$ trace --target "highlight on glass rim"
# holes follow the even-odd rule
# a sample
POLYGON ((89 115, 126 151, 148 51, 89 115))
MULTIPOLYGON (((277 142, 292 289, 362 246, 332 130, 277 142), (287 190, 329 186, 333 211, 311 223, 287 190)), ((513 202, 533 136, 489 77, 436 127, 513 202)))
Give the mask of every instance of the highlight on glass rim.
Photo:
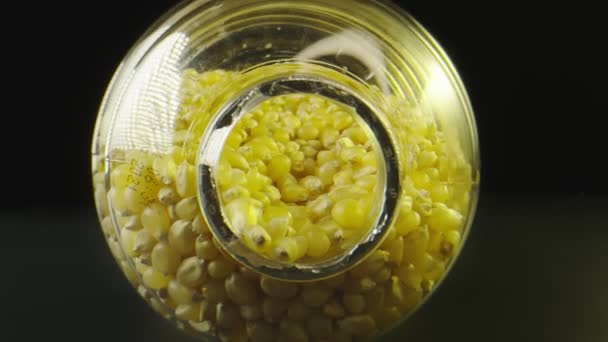
POLYGON ((175 7, 148 30, 125 57, 108 88, 97 119, 92 148, 92 165, 95 202, 104 236, 114 257, 128 280, 149 305, 178 328, 208 341, 350 341, 381 340, 383 335, 402 324, 436 290, 458 256, 469 231, 478 198, 479 160, 475 122, 466 91, 449 59, 434 39, 412 17, 388 1, 274 1, 266 0, 220 1, 194 0, 175 7))

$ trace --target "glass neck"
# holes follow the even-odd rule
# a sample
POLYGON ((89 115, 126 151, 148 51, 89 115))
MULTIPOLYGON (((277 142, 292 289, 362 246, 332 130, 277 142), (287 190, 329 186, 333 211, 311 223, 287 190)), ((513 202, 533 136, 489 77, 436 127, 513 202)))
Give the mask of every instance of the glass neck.
POLYGON ((235 88, 227 90, 226 94, 217 101, 219 105, 201 140, 197 157, 198 186, 199 204, 212 233, 230 255, 245 266, 274 278, 296 281, 310 281, 326 278, 344 271, 359 263, 380 244, 394 220, 401 192, 401 169, 396 142, 386 121, 380 110, 381 106, 375 105, 373 91, 362 82, 343 71, 317 62, 284 61, 257 67, 243 73, 243 78, 234 82, 235 88), (219 163, 224 144, 235 125, 246 113, 265 100, 286 94, 310 94, 319 95, 354 109, 357 117, 373 138, 374 149, 378 163, 378 185, 374 191, 377 200, 374 206, 376 219, 359 243, 330 258, 319 261, 286 263, 271 259, 249 249, 234 232, 226 221, 214 176, 219 163))

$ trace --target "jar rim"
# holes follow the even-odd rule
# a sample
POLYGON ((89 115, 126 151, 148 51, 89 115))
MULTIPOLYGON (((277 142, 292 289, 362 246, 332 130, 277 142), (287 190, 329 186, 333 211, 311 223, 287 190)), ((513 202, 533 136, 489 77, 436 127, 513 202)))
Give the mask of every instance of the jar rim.
POLYGON ((301 60, 286 60, 266 65, 255 70, 260 75, 272 74, 270 78, 250 80, 245 89, 226 102, 214 116, 201 140, 197 157, 197 173, 199 206, 212 233, 226 251, 235 259, 247 267, 273 278, 290 281, 312 281, 328 278, 344 272, 361 262, 380 245, 395 219, 401 192, 401 166, 395 141, 384 123, 376 113, 378 109, 358 94, 355 90, 326 77, 328 71, 313 61, 305 62, 301 60), (374 147, 379 164, 380 183, 376 188, 378 203, 374 203, 377 210, 375 222, 358 243, 327 260, 302 263, 296 262, 290 263, 282 262, 265 257, 249 249, 230 227, 223 212, 223 208, 214 179, 215 171, 228 134, 245 113, 256 105, 273 97, 289 94, 304 94, 317 95, 352 107, 356 116, 362 123, 373 131, 374 147), (281 74, 265 70, 297 63, 300 70, 307 70, 307 73, 281 74))

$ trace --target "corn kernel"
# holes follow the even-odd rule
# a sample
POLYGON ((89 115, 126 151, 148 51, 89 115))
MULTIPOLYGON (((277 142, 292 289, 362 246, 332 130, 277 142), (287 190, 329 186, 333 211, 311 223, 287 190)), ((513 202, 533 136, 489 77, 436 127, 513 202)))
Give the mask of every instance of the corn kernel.
POLYGON ((324 255, 328 252, 331 243, 327 235, 322 231, 318 229, 308 231, 307 235, 308 241, 307 255, 313 257, 319 257, 324 255))
POLYGON ((358 229, 363 228, 366 220, 365 214, 362 207, 359 201, 352 199, 349 198, 338 201, 331 210, 332 217, 339 225, 345 228, 354 230, 358 229))
POLYGON ((176 177, 176 189, 178 194, 183 198, 188 197, 195 196, 196 192, 195 170, 193 166, 188 163, 189 162, 184 161, 177 170, 176 177))
POLYGON ((151 257, 152 267, 156 270, 166 275, 174 274, 178 267, 180 263, 181 259, 178 253, 170 247, 167 243, 163 242, 158 242, 152 250, 151 257))
POLYGON ((430 227, 435 230, 445 232, 461 228, 463 221, 463 216, 459 212, 444 205, 439 202, 433 209, 432 214, 429 216, 427 221, 430 227))
POLYGON ((298 288, 297 284, 270 278, 271 277, 262 276, 260 279, 260 286, 264 293, 271 297, 286 300, 295 296, 297 292, 298 288))
POLYGON ((170 225, 170 221, 169 216, 166 209, 160 204, 154 203, 144 209, 141 215, 141 222, 144 229, 148 230, 153 237, 159 240, 167 234, 169 230, 170 225))
POLYGON ((307 200, 310 194, 309 190, 303 186, 298 184, 287 184, 281 188, 281 197, 284 201, 292 203, 303 202, 307 200))
POLYGON ((313 125, 307 125, 304 125, 297 129, 297 134, 298 138, 306 140, 310 140, 315 139, 319 136, 319 129, 313 125))
POLYGON ((280 154, 273 157, 270 161, 268 165, 268 174, 272 180, 277 181, 285 176, 290 172, 291 166, 291 159, 285 155, 280 154))

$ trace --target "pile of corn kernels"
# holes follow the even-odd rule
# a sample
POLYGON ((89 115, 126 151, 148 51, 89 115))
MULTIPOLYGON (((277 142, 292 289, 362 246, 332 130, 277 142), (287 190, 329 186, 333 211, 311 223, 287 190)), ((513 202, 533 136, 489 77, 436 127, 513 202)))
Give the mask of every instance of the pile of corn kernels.
POLYGON ((349 248, 372 226, 375 189, 378 181, 376 156, 373 146, 366 133, 356 121, 352 113, 320 96, 298 94, 275 97, 260 104, 240 120, 229 136, 224 148, 216 177, 227 217, 233 228, 250 248, 270 258, 291 262, 304 258, 310 262, 349 248))
MULTIPOLYGON (((154 308, 182 328, 216 336, 225 341, 350 341, 365 340, 387 330, 418 306, 441 278, 459 246, 469 204, 471 169, 462 156, 452 153, 433 121, 403 107, 390 114, 404 157, 404 189, 397 219, 379 248, 360 264, 345 273, 321 281, 300 283, 275 280, 246 269, 230 257, 211 234, 198 206, 195 173, 195 145, 211 115, 205 105, 234 78, 233 72, 217 71, 202 73, 187 69, 184 78, 180 116, 176 124, 175 153, 160 156, 140 151, 111 150, 109 159, 99 159, 94 166, 95 198, 103 229, 112 253, 131 282, 154 308)), ((369 228, 370 206, 377 180, 373 144, 348 111, 317 96, 288 95, 263 103, 238 124, 226 144, 216 178, 228 220, 250 247, 269 257, 292 261, 302 258, 319 258, 343 247, 350 237, 369 228), (352 221, 353 209, 360 220, 352 221), (332 113, 331 118, 323 118, 323 113, 332 113)))

